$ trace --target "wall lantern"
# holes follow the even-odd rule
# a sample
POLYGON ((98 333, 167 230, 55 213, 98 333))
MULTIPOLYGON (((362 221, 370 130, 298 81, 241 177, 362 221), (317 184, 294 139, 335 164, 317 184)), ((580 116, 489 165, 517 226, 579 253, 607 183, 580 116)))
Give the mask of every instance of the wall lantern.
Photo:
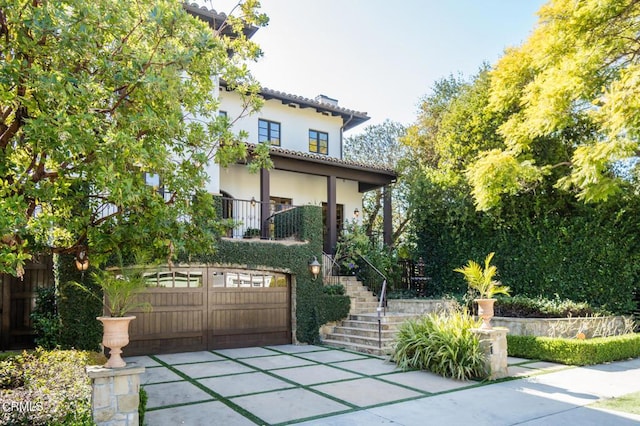
POLYGON ((255 207, 256 203, 255 197, 252 197, 250 201, 250 203, 251 207, 255 207))
POLYGON ((355 210, 354 208, 353 215, 356 220, 358 218, 360 213, 358 208, 356 208, 355 210))
POLYGON ((84 272, 85 271, 89 268, 89 261, 87 253, 86 248, 80 248, 76 256, 75 260, 76 268, 80 271, 84 272))
POLYGON ((318 261, 316 256, 314 256, 314 260, 309 263, 309 269, 311 273, 314 277, 314 281, 320 273, 321 268, 321 264, 318 261))

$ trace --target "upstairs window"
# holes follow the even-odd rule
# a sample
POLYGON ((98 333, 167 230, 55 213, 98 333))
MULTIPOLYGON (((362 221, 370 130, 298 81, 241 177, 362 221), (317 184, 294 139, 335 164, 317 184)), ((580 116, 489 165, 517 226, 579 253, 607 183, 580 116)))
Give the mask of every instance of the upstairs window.
POLYGON ((259 119, 259 124, 258 143, 268 143, 274 146, 280 146, 281 136, 281 127, 280 123, 275 122, 261 119, 259 119))
POLYGON ((326 155, 328 154, 328 135, 326 132, 322 132, 313 130, 309 130, 309 151, 315 153, 326 155))

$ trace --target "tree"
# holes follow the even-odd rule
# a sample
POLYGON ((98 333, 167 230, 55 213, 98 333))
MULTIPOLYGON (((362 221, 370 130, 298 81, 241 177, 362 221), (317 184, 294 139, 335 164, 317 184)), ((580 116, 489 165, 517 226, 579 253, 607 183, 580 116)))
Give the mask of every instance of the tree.
MULTIPOLYGON (((401 167, 401 161, 406 158, 408 150, 400 143, 400 139, 404 134, 406 130, 400 123, 385 120, 382 124, 367 126, 362 134, 346 138, 344 148, 344 159, 398 171, 401 167)), ((393 229, 392 242, 393 247, 399 241, 407 226, 409 219, 409 205, 406 198, 406 186, 401 172, 396 182, 391 186, 392 194, 392 225, 393 229)), ((367 192, 363 198, 363 222, 365 226, 365 233, 371 238, 382 235, 383 222, 382 213, 384 195, 382 188, 367 192)))
POLYGON ((628 185, 629 167, 621 167, 628 173, 618 173, 621 161, 637 157, 640 132, 640 61, 637 53, 640 46, 640 2, 636 0, 553 0, 540 9, 538 25, 523 45, 507 51, 492 71, 491 108, 507 116, 500 128, 506 146, 484 152, 469 168, 468 176, 478 208, 485 210, 499 205, 502 196, 536 188, 547 177, 551 175, 557 188, 572 191, 578 199, 588 202, 604 201, 628 185), (538 152, 545 151, 545 145, 559 142, 564 157, 541 157, 538 152))
MULTIPOLYGON (((257 59, 262 53, 242 32, 246 26, 265 26, 267 17, 259 13, 257 0, 243 0, 217 29, 187 13, 178 0, 140 0, 133 2, 66 0, 0 1, 0 204, 0 272, 22 275, 24 261, 39 252, 72 253, 87 249, 97 263, 116 246, 136 247, 151 256, 170 258, 184 248, 210 249, 217 226, 213 204, 202 189, 207 177, 203 166, 211 160, 227 165, 247 155, 242 135, 230 132, 231 119, 217 115, 216 85, 220 78, 244 97, 246 113, 259 108, 258 85, 246 68, 246 62, 257 59), (155 188, 146 184, 145 177, 153 177, 157 184, 155 188), (204 211, 205 217, 196 218, 193 211, 204 211)), ((256 167, 265 163, 265 151, 257 153, 256 167)))

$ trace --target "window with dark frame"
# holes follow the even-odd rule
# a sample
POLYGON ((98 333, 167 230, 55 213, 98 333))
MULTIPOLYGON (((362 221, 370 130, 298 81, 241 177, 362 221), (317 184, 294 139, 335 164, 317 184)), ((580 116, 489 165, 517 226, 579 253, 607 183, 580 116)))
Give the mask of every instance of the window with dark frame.
POLYGON ((259 122, 258 143, 271 143, 269 145, 280 146, 281 138, 281 124, 276 122, 260 119, 259 118, 259 122))
POLYGON ((328 133, 314 130, 309 130, 309 151, 315 153, 326 155, 328 155, 328 133))

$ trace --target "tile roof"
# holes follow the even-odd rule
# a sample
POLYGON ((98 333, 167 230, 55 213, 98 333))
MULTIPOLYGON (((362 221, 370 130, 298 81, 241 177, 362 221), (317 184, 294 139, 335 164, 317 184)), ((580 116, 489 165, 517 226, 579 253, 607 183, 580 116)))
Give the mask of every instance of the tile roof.
POLYGON ((314 108, 319 112, 323 112, 342 117, 344 125, 344 129, 348 130, 370 119, 366 112, 362 112, 341 107, 332 103, 322 102, 316 99, 312 99, 275 90, 264 87, 262 87, 260 93, 266 100, 275 99, 279 100, 284 104, 295 104, 303 108, 314 108))
MULTIPOLYGON (((395 171, 391 169, 370 163, 352 161, 324 155, 293 150, 286 149, 274 146, 270 146, 270 154, 283 155, 281 156, 293 157, 308 160, 319 163, 328 164, 332 164, 340 166, 345 166, 349 168, 375 172, 387 174, 395 176, 397 175, 395 171)), ((250 143, 246 143, 250 151, 256 147, 256 144, 250 143)))
MULTIPOLYGON (((183 7, 187 12, 201 19, 206 22, 216 31, 224 22, 227 18, 226 14, 221 12, 219 13, 214 9, 209 9, 205 6, 201 6, 196 3, 190 3, 184 2, 183 7)), ((258 28, 250 25, 244 27, 243 31, 246 37, 250 38, 257 32, 258 28)), ((226 35, 233 36, 233 30, 228 26, 223 32, 226 35)))

